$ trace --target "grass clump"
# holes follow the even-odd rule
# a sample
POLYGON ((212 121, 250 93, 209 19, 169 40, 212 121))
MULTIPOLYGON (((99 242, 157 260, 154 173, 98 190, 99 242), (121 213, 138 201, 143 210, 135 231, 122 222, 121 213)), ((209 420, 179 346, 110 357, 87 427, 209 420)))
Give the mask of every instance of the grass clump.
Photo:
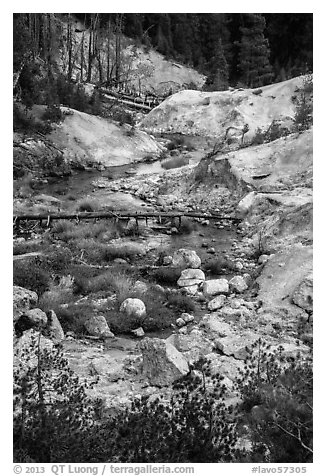
POLYGON ((40 261, 33 259, 27 260, 20 260, 14 261, 13 266, 13 281, 14 285, 20 286, 31 290, 36 292, 38 296, 42 295, 45 291, 49 289, 51 282, 51 277, 50 272, 42 268, 40 261))
POLYGON ((171 285, 176 285, 177 281, 180 277, 182 270, 181 268, 163 266, 154 270, 152 274, 152 278, 158 283, 160 284, 171 285))
POLYGON ((94 212, 99 210, 100 209, 100 205, 98 201, 94 199, 87 197, 77 202, 76 209, 77 212, 94 212))
POLYGON ((168 295, 167 301, 169 306, 175 310, 181 312, 191 312, 195 311, 196 307, 194 301, 188 296, 184 294, 178 293, 172 293, 168 295))

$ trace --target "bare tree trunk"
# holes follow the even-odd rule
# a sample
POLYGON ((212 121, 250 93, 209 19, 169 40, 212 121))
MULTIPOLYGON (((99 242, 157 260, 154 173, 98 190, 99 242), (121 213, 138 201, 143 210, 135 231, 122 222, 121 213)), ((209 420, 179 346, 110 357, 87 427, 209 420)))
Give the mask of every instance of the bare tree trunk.
POLYGON ((109 19, 107 34, 107 72, 106 77, 107 85, 108 85, 111 78, 110 61, 110 50, 111 32, 111 22, 109 19))
POLYGON ((72 14, 68 13, 68 25, 67 38, 68 58, 68 81, 71 81, 72 75, 72 30, 71 19, 71 15, 72 14))

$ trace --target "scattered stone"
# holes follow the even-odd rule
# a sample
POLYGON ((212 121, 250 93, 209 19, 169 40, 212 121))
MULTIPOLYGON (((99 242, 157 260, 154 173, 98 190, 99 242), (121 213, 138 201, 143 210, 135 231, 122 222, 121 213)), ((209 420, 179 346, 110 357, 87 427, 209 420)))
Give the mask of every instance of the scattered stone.
POLYGON ((205 275, 203 271, 199 269, 196 269, 190 268, 188 269, 184 269, 181 273, 180 277, 177 282, 178 286, 181 287, 187 287, 195 285, 199 285, 205 281, 205 275))
POLYGON ((180 317, 186 322, 184 323, 189 323, 194 321, 194 316, 188 313, 182 313, 180 317))
POLYGON ((207 253, 211 254, 215 254, 216 252, 215 248, 213 247, 212 247, 208 249, 207 252, 207 253))
POLYGON ((201 246, 203 248, 208 248, 208 243, 204 242, 203 242, 201 246))
POLYGON ((128 264, 128 263, 125 259, 119 258, 115 258, 113 261, 113 263, 120 264, 128 264))
POLYGON ((92 336, 98 337, 101 338, 111 338, 115 335, 111 332, 106 320, 104 316, 100 315, 96 316, 93 316, 88 319, 84 324, 84 326, 88 333, 92 336))
POLYGON ((120 307, 120 312, 124 313, 128 316, 132 316, 136 317, 141 318, 146 316, 146 309, 145 305, 143 301, 137 298, 128 298, 123 301, 123 302, 120 307))
POLYGON ((176 267, 180 267, 184 269, 189 268, 200 268, 201 264, 201 260, 195 251, 186 249, 178 249, 173 255, 172 264, 176 267))
POLYGON ((230 289, 238 293, 241 293, 248 289, 248 285, 246 283, 245 279, 241 276, 234 276, 229 282, 230 289))
POLYGON ((179 232, 177 228, 176 227, 172 227, 171 230, 170 229, 172 235, 174 235, 179 234, 179 232))
POLYGON ((186 292, 186 294, 190 295, 191 296, 195 296, 198 291, 198 286, 196 283, 195 285, 187 286, 182 287, 182 290, 186 292))
POLYGON ((222 294, 216 297, 208 303, 208 308, 210 311, 214 311, 219 309, 223 307, 226 299, 226 295, 222 294))
POLYGON ((224 318, 232 320, 232 319, 240 317, 242 314, 240 309, 233 309, 233 308, 229 306, 225 306, 220 311, 224 318))
POLYGON ((176 325, 179 327, 182 327, 186 325, 186 324, 185 320, 180 317, 180 319, 179 317, 176 321, 176 325))
POLYGON ((235 268, 240 271, 244 268, 244 265, 239 261, 238 260, 235 264, 235 268))
POLYGON ((148 287, 146 283, 138 280, 139 281, 136 281, 133 287, 133 290, 138 293, 143 294, 144 294, 148 291, 148 287))
POLYGON ((173 258, 172 260, 172 256, 164 256, 163 261, 163 265, 168 265, 172 264, 173 258))
POLYGON ((269 259, 269 255, 263 254, 259 256, 258 260, 258 264, 263 264, 267 263, 267 262, 269 259))
POLYGON ((189 372, 189 367, 187 361, 183 356, 171 343, 161 339, 155 338, 145 338, 140 343, 140 348, 143 357, 142 374, 148 380, 151 385, 155 385, 160 387, 170 385, 177 379, 185 375, 189 372))
POLYGON ((229 290, 229 285, 227 280, 225 279, 215 279, 213 280, 209 280, 205 281, 203 287, 203 291, 204 295, 209 296, 214 296, 218 294, 228 294, 229 290))
POLYGON ((208 219, 204 220, 201 222, 202 227, 203 226, 208 226, 210 223, 208 219))
POLYGON ((13 286, 13 318, 14 324, 19 318, 19 317, 34 306, 35 306, 38 300, 37 293, 28 289, 18 286, 13 286))
POLYGON ((139 327, 139 328, 132 330, 131 333, 135 335, 137 337, 142 337, 146 334, 145 333, 142 327, 139 327))

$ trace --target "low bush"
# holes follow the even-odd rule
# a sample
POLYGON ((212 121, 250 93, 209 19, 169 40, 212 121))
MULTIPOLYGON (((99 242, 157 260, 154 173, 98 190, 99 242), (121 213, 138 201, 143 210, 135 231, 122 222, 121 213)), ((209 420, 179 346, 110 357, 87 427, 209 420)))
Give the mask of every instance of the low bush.
POLYGON ((61 247, 52 251, 41 258, 43 268, 51 272, 57 273, 61 273, 61 274, 66 272, 70 266, 73 257, 72 252, 67 248, 63 248, 61 247))
POLYGON ((94 212, 99 210, 100 209, 100 205, 98 201, 94 199, 87 197, 77 202, 76 207, 76 211, 81 212, 94 212))
POLYGON ((178 227, 178 230, 179 234, 190 234, 197 229, 197 224, 193 221, 187 218, 182 217, 181 223, 178 227))
POLYGON ((35 252, 40 251, 42 247, 41 243, 40 243, 33 241, 26 241, 19 243, 15 243, 13 247, 13 255, 21 255, 27 253, 35 252))
POLYGON ((194 302, 191 297, 180 293, 170 293, 167 297, 167 299, 168 305, 178 312, 190 312, 195 311, 196 307, 195 303, 194 302))
POLYGON ((36 292, 38 296, 42 295, 45 291, 49 289, 51 281, 51 275, 47 270, 43 269, 41 264, 38 259, 29 259, 27 260, 20 260, 14 261, 13 268, 13 281, 14 285, 20 286, 31 290, 36 292))
POLYGON ((65 307, 59 306, 55 311, 65 333, 72 330, 75 334, 80 335, 84 334, 85 332, 84 324, 88 318, 95 314, 94 307, 89 303, 72 303, 65 307))
POLYGON ((43 121, 48 121, 51 123, 58 123, 64 120, 65 116, 58 105, 52 104, 53 105, 48 105, 45 111, 42 116, 43 121))
POLYGON ((13 112, 13 131, 33 132, 37 132, 45 135, 51 133, 52 129, 51 125, 47 122, 37 120, 32 116, 23 111, 22 107, 14 103, 13 112))
POLYGON ((220 258, 215 258, 210 260, 202 266, 205 272, 209 272, 213 275, 219 275, 227 273, 236 269, 234 263, 230 260, 222 257, 220 258))
POLYGON ((106 456, 106 460, 111 460, 115 456, 119 462, 139 463, 154 462, 179 463, 184 462, 191 463, 230 462, 234 460, 236 437, 235 426, 230 417, 233 408, 225 406, 225 397, 226 389, 220 376, 210 376, 206 362, 202 360, 192 367, 189 374, 174 383, 171 398, 161 396, 154 399, 148 396, 134 399, 131 404, 131 408, 120 412, 112 421, 108 429, 113 430, 113 445, 106 456))
POLYGON ((176 136, 171 139, 171 140, 166 146, 168 150, 173 150, 179 148, 184 145, 185 140, 184 137, 180 136, 176 136))
POLYGON ((162 266, 154 270, 152 274, 152 278, 157 282, 160 284, 172 285, 176 285, 177 281, 179 278, 181 274, 182 270, 181 268, 170 267, 166 266, 162 266))
POLYGON ((276 351, 271 352, 268 345, 260 339, 248 349, 249 355, 245 367, 237 381, 237 386, 242 401, 239 406, 240 412, 245 412, 247 425, 249 425, 252 442, 252 449, 249 455, 251 461, 259 455, 259 462, 278 463, 299 463, 312 461, 313 385, 312 359, 310 354, 304 358, 299 355, 287 358, 281 345, 276 351))

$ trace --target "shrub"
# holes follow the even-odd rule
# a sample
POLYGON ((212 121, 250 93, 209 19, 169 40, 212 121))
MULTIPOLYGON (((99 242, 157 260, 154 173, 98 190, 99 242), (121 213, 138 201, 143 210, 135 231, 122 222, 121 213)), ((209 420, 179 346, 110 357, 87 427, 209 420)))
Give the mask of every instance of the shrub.
POLYGON ((194 301, 188 295, 172 293, 168 295, 168 305, 172 307, 174 309, 180 312, 190 312, 195 311, 196 307, 194 301))
POLYGON ((262 129, 258 127, 255 132, 255 134, 252 139, 252 145, 259 145, 264 143, 265 139, 265 135, 262 129))
POLYGON ((189 164, 189 158, 184 157, 180 156, 182 157, 176 157, 166 160, 165 161, 161 163, 162 168, 168 170, 181 167, 189 164))
POLYGON ((42 116, 42 119, 51 123, 54 122, 54 123, 58 123, 64 119, 65 117, 60 108, 60 106, 53 104, 52 105, 48 105, 45 111, 42 116))
POLYGON ((299 354, 295 357, 285 357, 282 346, 273 352, 269 352, 269 347, 260 339, 249 349, 249 357, 246 362, 246 366, 237 382, 239 392, 242 399, 240 410, 250 414, 247 418, 253 442, 252 457, 259 451, 262 462, 312 462, 312 363, 311 356, 307 356, 304 360, 299 354))
POLYGON ((294 121, 294 126, 296 131, 300 132, 307 129, 311 127, 313 120, 313 115, 312 117, 313 109, 313 82, 312 75, 309 75, 304 78, 302 82, 302 86, 299 90, 300 94, 295 98, 296 106, 294 121))
POLYGON ((160 267, 154 270, 152 276, 159 284, 174 285, 176 284, 181 274, 182 270, 181 268, 169 267, 167 267, 163 266, 165 267, 160 267))
POLYGON ((161 396, 155 399, 148 396, 134 399, 131 404, 131 409, 127 409, 121 412, 111 421, 110 430, 114 429, 113 445, 106 456, 109 461, 114 455, 118 462, 144 463, 149 462, 155 462, 178 463, 183 462, 192 463, 229 462, 233 460, 236 441, 235 426, 231 421, 230 416, 233 408, 225 406, 225 395, 226 389, 220 376, 210 376, 205 360, 200 360, 191 370, 188 375, 174 383, 171 397, 167 400, 161 396))
POLYGON ((185 140, 184 137, 180 136, 175 136, 177 137, 173 137, 170 142, 166 146, 168 150, 173 150, 179 148, 184 145, 185 140))
POLYGON ((217 258, 210 260, 204 265, 204 269, 205 271, 209 271, 212 275, 219 275, 224 274, 230 271, 234 271, 235 270, 235 266, 233 262, 232 261, 222 257, 223 258, 217 258))
POLYGON ((87 385, 80 382, 78 377, 71 371, 60 347, 49 349, 40 347, 40 334, 34 333, 29 346, 22 352, 14 372, 14 422, 13 426, 14 440, 14 462, 33 462, 37 463, 66 462, 70 461, 77 462, 90 460, 92 450, 88 441, 90 432, 97 427, 99 419, 100 401, 88 397, 86 391, 92 384, 87 385))
POLYGON ((21 255, 26 253, 35 252, 40 250, 42 245, 40 243, 32 241, 26 241, 19 243, 15 243, 13 249, 13 255, 21 255))
POLYGON ((63 307, 59 306, 55 311, 64 331, 65 332, 72 331, 76 334, 81 335, 85 333, 84 325, 87 319, 92 316, 95 312, 93 306, 89 303, 86 302, 82 303, 69 303, 68 307, 63 307))
POLYGON ((81 212, 91 212, 98 211, 100 207, 100 206, 97 200, 87 197, 77 202, 76 209, 76 211, 81 212))
POLYGON ((43 269, 42 269, 40 261, 37 259, 30 259, 26 260, 20 260, 14 261, 13 268, 13 281, 15 285, 23 287, 31 290, 36 292, 39 296, 49 289, 51 281, 51 277, 49 272, 43 269))
POLYGON ((195 229, 196 231, 197 227, 196 223, 187 218, 183 218, 181 221, 181 223, 178 227, 179 234, 191 234, 195 229))
POLYGON ((33 132, 37 132, 45 135, 52 131, 51 125, 46 122, 37 120, 23 111, 21 107, 14 103, 13 110, 13 130, 16 131, 33 132))
POLYGON ((62 248, 60 247, 41 258, 42 266, 49 271, 57 273, 62 273, 66 271, 69 267, 71 263, 73 257, 70 249, 66 248, 62 248))

